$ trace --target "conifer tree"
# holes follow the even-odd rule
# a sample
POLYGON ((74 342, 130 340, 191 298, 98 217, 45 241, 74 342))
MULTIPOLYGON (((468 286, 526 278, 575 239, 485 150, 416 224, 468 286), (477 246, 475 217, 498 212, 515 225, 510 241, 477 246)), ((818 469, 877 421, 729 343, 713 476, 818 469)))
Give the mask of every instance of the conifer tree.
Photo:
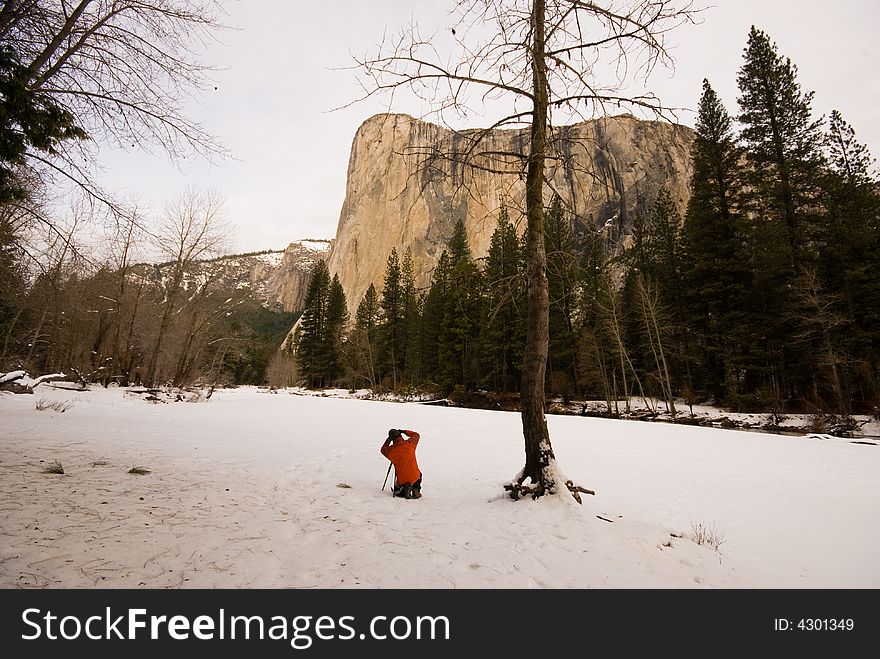
POLYGON ((403 303, 404 357, 403 361, 405 374, 409 383, 413 384, 420 381, 421 375, 421 344, 419 334, 421 309, 419 292, 416 288, 412 250, 408 247, 404 255, 401 273, 403 303))
POLYGON ((451 262, 453 267, 465 262, 472 260, 466 228, 463 218, 459 218, 454 225, 453 233, 447 246, 451 262))
MULTIPOLYGON (((652 263, 651 272, 647 273, 649 281, 642 287, 640 295, 642 304, 647 304, 652 295, 645 295, 655 290, 658 299, 650 305, 654 312, 661 312, 668 317, 669 325, 663 327, 670 332, 668 337, 675 347, 667 356, 669 364, 664 366, 667 379, 672 378, 678 382, 677 388, 691 385, 687 323, 688 319, 685 301, 684 261, 685 257, 682 238, 682 219, 677 206, 667 188, 662 188, 655 203, 653 212, 650 251, 652 263)), ((666 396, 671 397, 672 382, 668 382, 666 396)), ((662 346, 657 346, 662 358, 662 346)), ((658 323, 660 318, 654 318, 652 322, 658 323)), ((662 339, 659 335, 655 337, 659 343, 662 339)))
POLYGON ((825 252, 823 272, 826 286, 843 294, 849 316, 854 318, 860 313, 871 313, 870 307, 877 311, 876 297, 878 282, 878 232, 880 228, 880 194, 872 171, 873 159, 865 146, 856 141, 855 132, 838 111, 833 111, 830 116, 829 129, 825 141, 830 167, 824 178, 825 197, 827 213, 822 232, 822 241, 825 252))
MULTIPOLYGON (((59 103, 50 95, 31 84, 32 71, 22 64, 15 40, 4 38, 0 48, 0 205, 23 200, 29 196, 33 184, 20 175, 27 161, 27 153, 35 151, 42 155, 55 156, 64 141, 88 139, 88 135, 78 124, 75 116, 69 112, 64 103, 59 103)), ((20 16, 26 14, 27 10, 9 3, 4 9, 20 16)), ((5 32, 4 37, 11 36, 5 32)))
POLYGON ((826 211, 821 232, 823 254, 818 270, 826 294, 837 295, 839 300, 834 313, 847 320, 836 338, 837 348, 848 357, 847 361, 856 367, 851 378, 859 382, 862 393, 858 396, 865 402, 877 389, 877 371, 880 366, 880 189, 873 171, 873 159, 865 146, 857 141, 855 132, 838 111, 832 111, 825 143, 829 167, 823 179, 826 211))
POLYGON ((611 277, 608 259, 605 254, 604 239, 600 231, 592 231, 585 234, 580 241, 580 261, 581 283, 578 300, 579 327, 578 332, 578 363, 579 380, 586 396, 606 399, 608 413, 612 412, 613 406, 612 402, 615 364, 613 342, 604 324, 601 309, 610 305, 602 302, 611 286, 611 277))
POLYGON ((478 376, 477 369, 480 361, 479 341, 484 309, 482 302, 481 279, 479 270, 472 259, 464 221, 460 218, 457 222, 448 246, 449 256, 449 279, 438 346, 441 384, 448 387, 459 385, 466 390, 472 387, 478 376))
POLYGON ((382 377, 390 376, 392 389, 396 390, 401 376, 406 350, 405 303, 401 269, 397 250, 393 248, 387 260, 383 289, 380 302, 383 313, 380 328, 381 356, 380 360, 382 377))
POLYGON ((748 391, 760 391, 760 398, 779 407, 779 401, 803 396, 812 383, 804 350, 795 345, 793 320, 803 314, 792 291, 798 270, 814 264, 817 257, 818 184, 821 161, 819 146, 819 123, 811 119, 812 93, 803 93, 797 80, 797 67, 787 58, 783 58, 765 33, 752 26, 744 53, 744 63, 739 72, 741 135, 748 165, 746 169, 749 264, 753 275, 751 299, 746 304, 752 333, 746 363, 744 388, 748 391))
POLYGON ((507 209, 503 206, 499 213, 498 224, 491 238, 484 271, 487 319, 483 331, 483 350, 485 367, 488 371, 488 379, 496 391, 518 391, 520 370, 522 361, 522 349, 525 339, 525 311, 526 307, 525 268, 523 245, 510 221, 507 209))
POLYGON ((819 122, 811 119, 812 92, 804 93, 797 80, 797 67, 788 59, 781 56, 767 34, 752 26, 744 53, 744 63, 738 74, 740 114, 743 139, 749 164, 748 182, 755 192, 756 210, 765 216, 762 221, 782 222, 790 264, 808 254, 810 234, 808 224, 809 208, 816 196, 816 176, 821 163, 819 122))
POLYGON ((355 323, 350 340, 353 350, 353 366, 355 370, 355 377, 364 379, 372 387, 376 386, 376 371, 375 354, 378 347, 378 330, 381 313, 379 298, 374 285, 370 284, 364 297, 359 304, 356 312, 355 323))
POLYGON ((296 332, 295 341, 300 375, 305 378, 309 387, 323 386, 329 355, 327 351, 327 317, 330 292, 330 278, 326 263, 321 259, 313 266, 306 294, 303 313, 296 332))
POLYGON ((345 330, 348 320, 347 300, 337 274, 335 273, 329 288, 327 307, 325 341, 326 367, 325 384, 330 385, 342 375, 345 330))
POLYGON ((646 246, 648 263, 646 275, 655 281, 662 291, 665 304, 678 308, 681 289, 682 261, 682 247, 680 239, 681 217, 677 206, 665 186, 659 192, 653 208, 648 231, 648 241, 646 246))
POLYGON ((448 252, 444 249, 433 272, 431 286, 423 304, 420 337, 423 375, 424 381, 430 384, 440 384, 441 374, 441 362, 439 358, 443 324, 448 302, 451 274, 451 266, 448 252))
POLYGON ((692 156, 693 160, 692 194, 688 204, 683 231, 683 243, 685 305, 688 310, 690 360, 697 364, 694 387, 719 401, 736 394, 742 347, 748 340, 748 329, 745 316, 746 296, 751 280, 743 248, 745 236, 739 200, 741 192, 739 173, 740 150, 736 144, 730 117, 708 80, 704 80, 692 156))
POLYGON ((569 386, 573 385, 575 390, 579 390, 576 365, 577 345, 575 326, 576 293, 580 282, 579 264, 575 249, 570 222, 564 211, 560 197, 555 195, 546 216, 545 231, 545 247, 547 255, 547 275, 550 307, 549 318, 548 383, 559 390, 554 393, 570 393, 569 386))

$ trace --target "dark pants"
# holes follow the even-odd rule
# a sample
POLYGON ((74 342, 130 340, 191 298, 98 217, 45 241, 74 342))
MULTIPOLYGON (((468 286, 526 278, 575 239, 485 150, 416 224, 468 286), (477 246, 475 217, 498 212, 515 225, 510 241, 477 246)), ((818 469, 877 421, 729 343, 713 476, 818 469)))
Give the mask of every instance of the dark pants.
POLYGON ((407 490, 420 493, 422 481, 422 475, 421 472, 419 478, 413 484, 403 484, 395 485, 393 492, 393 496, 398 497, 405 497, 407 490))

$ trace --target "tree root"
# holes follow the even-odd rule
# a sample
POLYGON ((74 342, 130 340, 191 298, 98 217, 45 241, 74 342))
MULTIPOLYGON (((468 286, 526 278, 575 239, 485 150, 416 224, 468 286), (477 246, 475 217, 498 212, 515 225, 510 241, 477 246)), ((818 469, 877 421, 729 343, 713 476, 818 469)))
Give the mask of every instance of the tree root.
MULTIPOLYGON (((510 493, 510 497, 514 500, 518 500, 522 495, 531 495, 534 500, 548 493, 546 485, 542 483, 524 485, 521 481, 516 483, 509 483, 504 485, 504 489, 510 493)), ((568 490, 579 504, 582 504, 581 493, 595 495, 595 491, 576 485, 569 479, 565 484, 568 490)))
POLYGON ((567 488, 578 503, 582 505, 582 500, 579 493, 589 494, 595 496, 595 491, 578 485, 573 484, 573 481, 569 480, 566 483, 567 488))

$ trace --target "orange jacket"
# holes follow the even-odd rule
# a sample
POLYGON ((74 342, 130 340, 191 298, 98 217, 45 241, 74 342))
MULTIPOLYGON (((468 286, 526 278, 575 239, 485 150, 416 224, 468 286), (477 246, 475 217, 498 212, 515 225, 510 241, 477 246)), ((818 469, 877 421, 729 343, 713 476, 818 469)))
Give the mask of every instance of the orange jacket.
POLYGON ((411 484, 418 480, 421 474, 416 458, 416 447, 420 438, 419 433, 409 430, 401 430, 408 439, 399 438, 392 443, 387 439, 380 449, 381 453, 393 463, 396 475, 396 485, 411 484))

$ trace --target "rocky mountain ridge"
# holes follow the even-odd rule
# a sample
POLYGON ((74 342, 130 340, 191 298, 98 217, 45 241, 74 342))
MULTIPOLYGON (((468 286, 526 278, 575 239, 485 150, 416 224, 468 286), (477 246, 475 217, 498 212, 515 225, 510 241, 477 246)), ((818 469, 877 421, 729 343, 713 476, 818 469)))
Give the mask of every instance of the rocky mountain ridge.
MULTIPOLYGON (((285 250, 268 250, 263 252, 224 256, 214 259, 197 262, 187 275, 183 283, 184 289, 188 290, 210 278, 216 280, 221 290, 238 291, 270 310, 288 312, 302 310, 311 269, 316 261, 329 255, 331 240, 302 240, 290 243, 285 250)), ((171 263, 137 265, 146 279, 161 286, 168 274, 171 263)))

